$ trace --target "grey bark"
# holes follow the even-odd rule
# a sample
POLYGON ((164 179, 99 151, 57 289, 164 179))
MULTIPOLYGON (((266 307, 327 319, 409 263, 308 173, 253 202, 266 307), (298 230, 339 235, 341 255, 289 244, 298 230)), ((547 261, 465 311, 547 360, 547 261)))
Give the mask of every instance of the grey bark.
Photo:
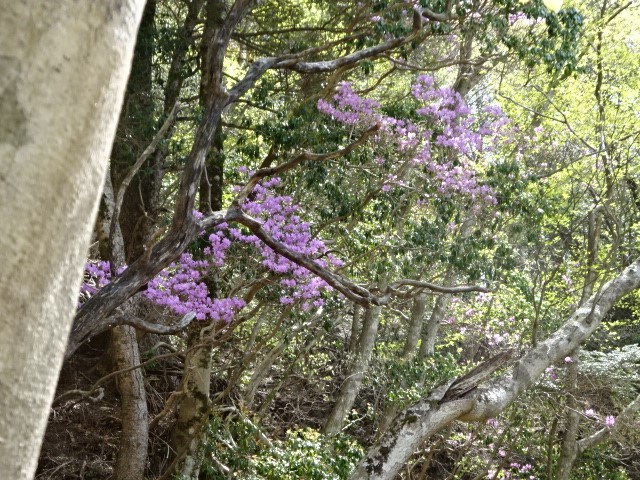
POLYGON ((109 2, 66 0, 51 2, 44 0, 20 1, 0 0, 0 35, 0 455, 0 470, 6 479, 31 479, 33 475, 76 304, 86 255, 129 70, 136 33, 144 2, 140 0, 116 0, 109 2))
POLYGON ((349 345, 348 352, 354 352, 356 351, 359 333, 361 331, 362 323, 363 312, 364 310, 362 306, 354 304, 354 309, 352 318, 351 331, 349 341, 349 345))
POLYGON ((569 480, 572 468, 578 453, 577 439, 580 416, 578 409, 579 407, 576 396, 577 394, 578 361, 579 349, 575 349, 572 353, 573 362, 567 367, 566 392, 566 406, 565 429, 563 439, 560 450, 560 455, 558 460, 556 480, 569 480))
MULTIPOLYGON (((577 399, 578 391, 577 383, 579 359, 579 348, 570 354, 573 361, 567 368, 567 386, 566 390, 567 404, 566 424, 558 464, 557 480, 569 480, 572 468, 579 453, 577 436, 580 418, 577 399)), ((599 251, 602 216, 600 209, 596 208, 589 213, 587 226, 588 258, 587 263, 588 269, 581 294, 580 305, 587 301, 593 293, 595 283, 598 275, 595 267, 599 251)))
MULTIPOLYGON (((443 320, 451 299, 450 295, 442 295, 436 299, 434 308, 424 329, 418 354, 418 358, 423 359, 427 356, 434 355, 439 327, 443 320)), ((462 240, 470 236, 476 221, 475 217, 467 212, 462 224, 458 240, 462 240)), ((442 287, 450 287, 454 285, 456 275, 452 269, 448 269, 442 282, 442 287)), ((471 88, 470 77, 466 79, 461 85, 465 85, 465 88, 471 88)), ((459 79, 464 77, 462 69, 459 73, 459 79)), ((468 93, 468 90, 461 90, 461 95, 468 93)))
POLYGON ((174 462, 167 472, 174 470, 179 477, 188 480, 197 480, 202 462, 202 455, 199 446, 203 438, 203 432, 202 427, 208 417, 210 402, 210 385, 212 354, 213 349, 211 341, 216 330, 213 324, 206 326, 195 324, 190 327, 189 332, 188 346, 189 352, 186 356, 184 364, 183 377, 178 392, 177 421, 171 432, 171 443, 175 456, 174 462), (203 347, 192 349, 194 346, 205 343, 203 347))
POLYGON ((418 353, 418 357, 422 359, 429 355, 434 355, 435 347, 439 326, 443 319, 450 301, 450 295, 441 295, 436 300, 434 308, 426 325, 418 353))
MULTIPOLYGON (((148 412, 143 374, 140 368, 132 368, 140 364, 140 355, 135 327, 127 325, 120 325, 113 328, 111 332, 111 348, 110 352, 114 370, 124 372, 117 376, 117 383, 121 401, 120 413, 122 428, 114 472, 115 480, 135 480, 143 477, 147 461, 148 437, 148 412)), ((127 184, 121 185, 118 195, 114 195, 111 181, 106 180, 103 202, 103 213, 112 220, 108 231, 109 243, 109 256, 112 272, 125 265, 125 249, 123 235, 119 225, 119 211, 127 184)), ((132 297, 120 308, 125 317, 135 317, 138 297, 132 297)), ((110 177, 109 168, 106 177, 110 177)))
MULTIPOLYGON (((419 340, 426 308, 427 298, 426 294, 420 294, 413 299, 411 314, 404 345, 401 360, 405 362, 412 360, 416 356, 418 340, 419 340)), ((386 407, 382 415, 380 422, 379 431, 384 432, 389 428, 400 409, 400 405, 396 403, 389 403, 386 407)), ((390 388, 402 388, 406 387, 406 383, 402 382, 398 385, 394 385, 390 388)))
POLYGON ((420 333, 422 328, 427 301, 427 297, 425 294, 421 294, 416 296, 413 302, 409 326, 408 327, 402 354, 402 358, 405 360, 409 360, 415 356, 418 342, 420 338, 420 333))
MULTIPOLYGON (((149 420, 143 374, 140 368, 136 368, 118 375, 117 379, 121 402, 120 412, 122 428, 114 473, 115 480, 137 480, 143 478, 147 461, 148 439, 149 434, 148 427, 149 420)), ((140 356, 135 328, 127 325, 114 327, 111 333, 111 341, 112 355, 115 370, 129 369, 140 364, 140 356)), ((123 308, 132 309, 133 298, 123 308)))
POLYGON ((347 372, 347 375, 341 386, 337 399, 324 427, 324 433, 329 434, 334 434, 339 433, 343 426, 345 419, 353 405, 361 387, 364 376, 368 368, 372 352, 374 347, 378 329, 381 307, 373 306, 366 310, 362 328, 358 341, 357 349, 347 372))

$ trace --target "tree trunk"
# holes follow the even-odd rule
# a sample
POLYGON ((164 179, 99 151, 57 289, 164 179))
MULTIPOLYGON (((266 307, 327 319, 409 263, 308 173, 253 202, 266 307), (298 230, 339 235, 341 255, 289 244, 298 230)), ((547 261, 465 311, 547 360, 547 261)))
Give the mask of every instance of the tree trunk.
MULTIPOLYGON (((199 448, 202 438, 202 427, 209 415, 209 404, 212 345, 205 346, 191 350, 186 356, 184 365, 183 376, 179 391, 180 398, 177 409, 178 419, 171 432, 171 444, 175 457, 175 473, 183 480, 197 480, 202 460, 199 448)), ((215 330, 213 325, 204 327, 200 324, 192 324, 189 329, 188 349, 205 342, 208 337, 203 334, 205 328, 214 334, 215 330)))
MULTIPOLYGON (((171 432, 171 442, 176 458, 175 472, 186 480, 197 480, 202 462, 202 451, 199 447, 205 437, 204 425, 209 416, 210 398, 210 380, 213 348, 209 345, 191 351, 186 355, 178 409, 178 419, 171 432)), ((215 40, 216 36, 224 26, 226 5, 223 0, 207 0, 205 4, 205 23, 199 53, 202 70, 199 95, 199 105, 205 109, 213 104, 219 96, 222 80, 215 78, 216 56, 220 54, 219 45, 215 40)), ((209 145, 206 151, 202 174, 199 179, 199 202, 201 211, 208 213, 213 209, 220 210, 222 206, 223 172, 224 166, 222 129, 219 121, 209 139, 209 145)), ((190 329, 188 348, 201 343, 215 334, 216 330, 215 325, 192 325, 190 329)), ((217 295, 215 281, 205 279, 211 299, 217 295)))
POLYGON ((324 427, 324 433, 329 435, 338 433, 342 429, 345 419, 354 403, 363 381, 364 375, 368 368, 372 352, 374 347, 378 329, 381 308, 377 306, 373 306, 366 310, 362 328, 358 341, 357 350, 351 364, 346 377, 341 386, 339 394, 334 406, 324 427))
POLYGON ((572 353, 573 362, 567 367, 566 396, 566 416, 563 439, 560 454, 558 461, 557 480, 569 480, 572 468, 578 452, 577 439, 580 416, 578 409, 579 407, 576 397, 577 393, 578 360, 579 349, 575 349, 572 353))
MULTIPOLYGON (((434 308, 423 332, 422 338, 417 358, 424 359, 427 355, 434 355, 439 327, 443 320, 451 299, 451 295, 440 295, 436 300, 434 308)), ((475 224, 475 217, 467 212, 459 234, 459 241, 469 237, 475 224)), ((441 284, 446 287, 453 285, 456 277, 455 272, 450 267, 447 271, 441 284)))
POLYGON ((425 294, 421 294, 414 298, 412 307, 411 316, 403 349, 402 356, 403 360, 409 360, 416 356, 416 349, 423 323, 427 300, 427 296, 425 294))
MULTIPOLYGON (((439 326, 443 319, 450 301, 450 295, 440 295, 436 300, 434 308, 426 325, 420 346, 418 357, 422 359, 429 355, 434 355, 435 347, 439 326)), ((444 283, 445 286, 449 284, 444 283)))
MULTIPOLYGON (((120 374, 117 378, 121 401, 121 413, 122 429, 114 474, 115 480, 135 480, 143 478, 144 471, 147 463, 148 437, 148 423, 149 423, 143 374, 138 367, 127 372, 120 374)), ((130 368, 140 364, 140 358, 135 328, 125 325, 112 328, 112 357, 114 361, 114 367, 118 370, 130 368)), ((129 300, 123 308, 132 309, 133 300, 129 300)))
MULTIPOLYGON (((110 352, 114 371, 129 370, 117 376, 117 384, 121 402, 120 416, 122 428, 114 473, 115 480, 134 480, 143 477, 147 461, 148 439, 148 412, 144 379, 141 368, 133 368, 141 363, 135 327, 123 325, 114 327, 111 331, 111 347, 110 352)), ((111 270, 116 271, 125 265, 125 250, 122 232, 117 221, 105 226, 108 239, 108 257, 111 263, 111 270)), ((115 196, 110 178, 110 170, 108 168, 104 188, 102 215, 110 220, 116 215, 115 196)), ((124 315, 135 316, 138 297, 132 297, 121 308, 124 315)), ((99 220, 98 224, 105 223, 99 220)))
POLYGON ((354 304, 353 307, 354 309, 352 318, 351 331, 349 339, 349 346, 348 351, 350 354, 356 351, 359 334, 362 326, 363 308, 359 305, 354 304))
MULTIPOLYGON (((110 169, 114 191, 118 191, 122 182, 145 149, 151 142, 157 130, 155 119, 155 108, 153 96, 153 55, 155 44, 155 22, 156 0, 148 0, 144 10, 136 43, 132 65, 132 73, 128 81, 127 88, 110 159, 110 169)), ((138 170, 124 196, 119 221, 125 246, 125 260, 127 264, 143 253, 145 244, 152 230, 163 176, 154 174, 159 165, 149 165, 149 159, 144 167, 138 170)))
MULTIPOLYGON (((569 480, 572 468, 579 453, 577 438, 580 418, 577 399, 578 391, 577 383, 579 359, 579 348, 570 354, 573 361, 568 367, 566 394, 567 402, 566 408, 567 412, 565 430, 562 442, 560 456, 558 462, 557 480, 569 480)), ((599 251, 602 216, 600 210, 596 208, 589 213, 587 226, 588 256, 587 265, 588 269, 583 286, 580 302, 580 306, 591 297, 598 275, 595 267, 599 251)))
MULTIPOLYGON (((427 301, 427 296, 423 293, 414 298, 411 315, 404 346, 401 360, 405 362, 410 361, 416 356, 416 349, 422 327, 427 301)), ((379 425, 379 431, 384 432, 389 428, 400 409, 399 403, 388 403, 382 415, 379 425)), ((399 385, 392 385, 388 388, 402 388, 406 387, 406 383, 401 381, 399 385)))
POLYGON ((140 0, 115 0, 108 2, 61 0, 54 2, 0 0, 0 33, 0 266, 0 470, 6 479, 31 479, 33 475, 77 300, 85 259, 128 74, 136 33, 144 2, 140 0))

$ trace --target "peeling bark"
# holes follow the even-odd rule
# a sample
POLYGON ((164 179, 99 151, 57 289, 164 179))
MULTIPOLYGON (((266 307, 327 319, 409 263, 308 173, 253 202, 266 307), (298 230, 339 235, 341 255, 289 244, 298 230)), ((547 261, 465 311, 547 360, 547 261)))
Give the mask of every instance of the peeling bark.
POLYGON ((443 319, 451 297, 447 295, 442 295, 436 299, 434 308, 426 325, 426 328, 423 335, 418 354, 419 358, 424 358, 429 355, 433 355, 435 351, 435 347, 439 326, 443 319))
POLYGON ((425 294, 421 294, 414 298, 411 312, 410 323, 408 327, 402 354, 402 358, 405 360, 409 360, 416 355, 416 348, 420 337, 427 301, 427 297, 425 294))
POLYGON ((202 438, 202 427, 209 415, 211 365, 213 348, 210 343, 199 348, 190 349, 207 341, 206 334, 216 332, 213 325, 203 327, 196 324, 191 327, 189 333, 188 346, 190 350, 185 359, 183 377, 178 391, 180 395, 177 408, 177 420, 171 431, 171 444, 175 458, 175 473, 186 480, 197 480, 202 460, 199 448, 202 438))

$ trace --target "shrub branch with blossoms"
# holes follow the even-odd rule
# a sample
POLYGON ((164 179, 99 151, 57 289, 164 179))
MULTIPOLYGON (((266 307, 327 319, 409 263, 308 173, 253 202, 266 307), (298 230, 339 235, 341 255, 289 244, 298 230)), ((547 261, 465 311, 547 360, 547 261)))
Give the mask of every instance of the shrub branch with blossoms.
MULTIPOLYGON (((461 197, 472 201, 477 209, 495 202, 494 192, 479 180, 475 165, 478 154, 489 151, 491 144, 499 142, 503 135, 502 128, 508 122, 494 111, 484 116, 491 121, 470 114, 462 99, 449 89, 436 89, 429 77, 420 77, 413 90, 414 96, 425 105, 420 111, 424 121, 415 123, 381 114, 378 102, 357 96, 348 84, 342 84, 332 103, 320 101, 318 108, 343 124, 363 131, 358 138, 342 149, 324 154, 303 153, 280 165, 261 169, 251 174, 246 185, 238 190, 228 209, 204 217, 191 213, 185 221, 190 224, 188 235, 175 231, 152 248, 148 254, 159 260, 154 264, 144 255, 104 289, 92 292, 92 285, 105 284, 107 268, 97 266, 89 267, 87 284, 83 296, 94 294, 79 311, 70 338, 67 356, 71 355, 81 343, 110 327, 104 312, 110 312, 133 292, 147 285, 144 296, 173 313, 194 312, 198 318, 230 321, 245 304, 241 297, 211 299, 205 281, 208 275, 224 263, 225 253, 233 242, 252 246, 259 252, 263 267, 275 274, 282 275, 281 286, 287 289, 280 297, 282 304, 290 304, 299 300, 303 309, 320 305, 322 292, 333 288, 350 300, 363 306, 388 304, 391 292, 375 293, 332 271, 330 267, 340 265, 336 258, 330 256, 321 242, 311 239, 309 224, 299 219, 298 210, 288 197, 279 197, 272 191, 281 180, 269 177, 281 174, 306 161, 324 161, 344 156, 373 138, 378 148, 399 157, 401 164, 420 168, 398 168, 381 186, 381 190, 407 186, 407 191, 424 189, 424 182, 435 184, 440 195, 461 197), (196 240, 198 231, 212 230, 206 250, 196 257, 175 251, 196 240), (97 268, 103 272, 99 278, 90 273, 97 268), (465 136, 465 141, 454 141, 453 136, 465 136), (241 225, 248 230, 241 230, 231 225, 241 225), (459 154, 453 162, 451 152, 459 154), (416 175, 406 179, 410 171, 416 175)), ((467 286, 446 288, 424 283, 420 287, 447 293, 466 291, 485 291, 483 287, 467 286)))
MULTIPOLYGON (((332 102, 319 100, 318 109, 344 125, 367 128, 363 139, 374 136, 377 145, 382 145, 421 170, 430 174, 439 194, 446 197, 457 196, 471 200, 476 208, 496 204, 493 189, 480 181, 476 166, 479 156, 489 152, 509 135, 508 120, 497 107, 485 108, 482 118, 473 114, 460 95, 450 88, 436 88, 432 77, 420 76, 411 88, 414 98, 424 104, 415 111, 424 121, 414 122, 382 115, 378 101, 360 97, 347 82, 341 84, 332 102), (453 157, 446 152, 456 153, 453 157)), ((292 304, 299 300, 303 310, 323 305, 322 292, 331 290, 331 286, 303 266, 275 251, 256 235, 223 222, 216 226, 199 258, 184 252, 177 262, 172 263, 149 282, 144 294, 149 301, 178 315, 193 311, 198 319, 230 322, 246 303, 241 297, 211 298, 205 279, 225 264, 225 255, 233 242, 251 246, 260 254, 262 266, 274 274, 282 276, 279 284, 287 290, 279 297, 282 304, 292 304)), ((293 204, 291 197, 276 194, 274 190, 282 181, 277 177, 258 181, 256 174, 245 169, 243 173, 250 173, 249 189, 236 188, 238 205, 242 212, 259 222, 264 232, 295 255, 313 259, 314 265, 322 269, 341 266, 342 262, 328 252, 324 242, 312 237, 309 224, 300 218, 300 207, 293 204)), ((107 262, 88 263, 81 296, 89 297, 112 278, 107 262)), ((388 175, 381 189, 386 192, 394 186, 407 187, 404 171, 388 175)))
MULTIPOLYGON (((322 293, 332 289, 327 283, 307 270, 277 253, 254 235, 224 223, 215 226, 215 231, 208 236, 208 243, 202 250, 202 258, 196 258, 190 253, 183 253, 178 262, 174 262, 150 281, 143 295, 152 303, 178 315, 194 312, 198 320, 209 320, 231 322, 238 311, 245 307, 245 300, 240 297, 212 298, 205 279, 225 265, 227 251, 234 242, 251 246, 258 252, 262 260, 261 265, 267 270, 281 277, 280 284, 287 292, 279 298, 282 304, 292 304, 300 300, 302 310, 323 306, 322 293)), ((312 237, 309 222, 302 221, 300 207, 293 204, 291 197, 276 194, 274 190, 281 183, 281 179, 276 177, 256 184, 251 193, 242 203, 241 208, 247 214, 261 221, 263 230, 294 252, 311 258, 322 268, 342 266, 342 262, 329 252, 323 241, 312 237)), ((109 262, 89 262, 85 268, 85 281, 82 287, 82 299, 90 296, 111 280, 109 262)), ((196 212, 197 217, 202 215, 196 212)))
MULTIPOLYGON (((402 167, 402 160, 407 160, 413 168, 414 183, 428 181, 435 186, 438 195, 448 198, 456 196, 470 200, 476 210, 496 204, 495 191, 481 180, 482 163, 487 161, 496 148, 510 142, 514 132, 509 120, 498 106, 488 106, 475 115, 456 91, 448 87, 437 88, 432 77, 424 75, 418 77, 411 89, 413 97, 422 104, 415 112, 423 120, 414 122, 381 114, 378 101, 361 98, 347 82, 340 83, 332 103, 322 99, 318 101, 318 109, 340 123, 353 127, 369 128, 373 125, 380 125, 376 137, 377 145, 386 147, 389 157, 393 157, 397 166, 394 172, 387 175, 381 189, 386 192, 395 187, 408 187, 411 180, 407 174, 408 169, 402 167)), ((388 161, 380 156, 375 160, 378 165, 388 161)))

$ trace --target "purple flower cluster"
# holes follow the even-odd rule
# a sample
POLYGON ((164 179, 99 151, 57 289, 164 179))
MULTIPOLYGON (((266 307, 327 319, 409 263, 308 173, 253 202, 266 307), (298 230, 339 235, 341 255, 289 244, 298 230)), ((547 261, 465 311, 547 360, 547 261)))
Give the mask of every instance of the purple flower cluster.
POLYGON ((92 262, 88 262, 85 266, 85 277, 80 290, 81 298, 93 295, 102 287, 111 281, 111 271, 109 262, 105 261, 94 261, 92 262))
MULTIPOLYGON (((301 207, 294 205, 291 196, 275 195, 272 190, 282 182, 279 178, 274 178, 259 184, 255 187, 251 197, 242 206, 244 211, 255 218, 261 220, 263 229, 272 237, 287 246, 293 252, 313 258, 318 265, 324 268, 331 266, 338 267, 344 263, 329 252, 323 241, 312 237, 310 223, 302 220, 299 215, 301 207)), ((277 274, 285 276, 280 281, 281 285, 288 289, 289 294, 281 296, 280 301, 284 304, 291 304, 298 300, 302 301, 302 309, 307 310, 313 306, 320 307, 323 303, 321 292, 331 290, 330 286, 307 270, 275 252, 263 243, 254 235, 247 235, 236 229, 229 229, 229 235, 235 240, 252 245, 259 251, 262 258, 262 265, 277 274)))
POLYGON ((203 260, 196 260, 190 253, 183 253, 178 263, 173 263, 149 282, 145 297, 157 305, 164 307, 180 316, 190 312, 196 312, 196 318, 200 320, 209 319, 230 322, 236 313, 245 306, 244 299, 235 297, 231 298, 215 299, 210 298, 208 287, 203 279, 213 267, 219 266, 219 253, 203 260))
POLYGON ((364 99, 355 93, 348 82, 342 82, 338 87, 337 92, 333 98, 336 104, 332 104, 321 98, 318 102, 318 107, 319 111, 330 116, 335 120, 348 125, 359 124, 367 122, 371 125, 375 123, 376 116, 375 109, 379 108, 379 104, 375 100, 369 99, 364 99))
MULTIPOLYGON (((415 112, 425 120, 416 123, 383 115, 379 112, 379 104, 372 100, 363 99, 346 83, 341 84, 332 104, 323 100, 318 101, 318 110, 346 125, 358 125, 365 128, 377 123, 382 127, 377 137, 378 143, 392 147, 395 156, 402 155, 411 159, 413 165, 423 165, 426 172, 430 173, 439 193, 447 197, 459 196, 469 198, 476 206, 494 205, 496 201, 493 189, 480 181, 477 165, 479 157, 493 151, 509 134, 507 127, 511 123, 498 106, 485 107, 478 115, 474 115, 461 96, 451 88, 437 88, 432 77, 424 75, 418 77, 412 88, 413 97, 425 104, 415 112), (457 155, 450 155, 452 151, 457 155)), ((393 185, 404 186, 395 175, 389 175, 382 187, 382 191, 389 191, 393 185)), ((379 157, 375 163, 381 164, 379 157)))
MULTIPOLYGON (((314 306, 319 307, 323 304, 321 292, 331 290, 330 286, 307 270, 273 251, 254 235, 245 233, 226 224, 220 224, 208 238, 208 244, 202 251, 203 257, 197 260, 191 253, 183 253, 178 262, 174 262, 150 281, 144 295, 151 302, 179 315, 194 311, 197 319, 231 322, 238 311, 245 307, 245 301, 238 297, 212 299, 204 278, 225 265, 226 253, 234 241, 255 247, 262 258, 262 265, 272 272, 283 277, 279 282, 289 292, 280 298, 281 304, 292 304, 300 300, 304 311, 314 306)), ((325 244, 312 236, 309 223, 302 221, 299 215, 300 209, 289 196, 276 195, 272 189, 281 183, 278 177, 257 185, 250 198, 241 206, 247 213, 262 221, 262 226, 267 233, 296 253, 315 258, 316 263, 322 267, 343 265, 341 261, 327 251, 325 244)), ((87 262, 81 293, 83 297, 90 296, 111 280, 111 274, 108 262, 87 262)))

